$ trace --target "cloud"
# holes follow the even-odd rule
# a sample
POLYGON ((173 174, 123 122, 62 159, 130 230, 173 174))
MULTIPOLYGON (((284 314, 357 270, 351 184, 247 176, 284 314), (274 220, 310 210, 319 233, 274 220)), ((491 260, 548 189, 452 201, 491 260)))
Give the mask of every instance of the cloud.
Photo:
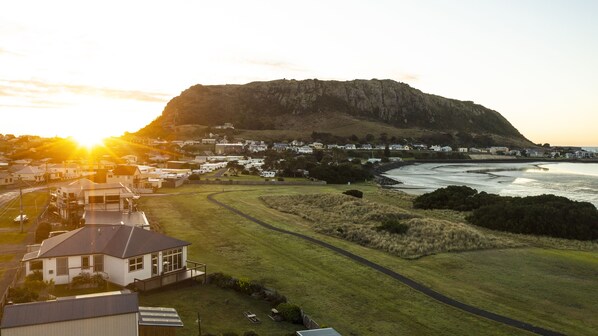
POLYGON ((240 62, 247 64, 254 65, 265 67, 280 69, 295 71, 305 71, 306 69, 292 63, 282 61, 263 59, 245 59, 240 62))
POLYGON ((22 54, 15 52, 2 48, 0 48, 0 55, 4 55, 17 56, 22 56, 22 54))
POLYGON ((400 80, 400 81, 407 82, 416 82, 419 80, 419 76, 415 74, 403 73, 398 76, 400 80))
MULTIPOLYGON (((57 83, 53 83, 37 80, 6 80, 0 79, 0 96, 11 97, 27 98, 31 99, 31 104, 35 101, 42 101, 46 98, 50 98, 55 95, 60 94, 70 94, 79 95, 98 96, 112 99, 131 100, 146 102, 164 102, 171 98, 171 96, 163 93, 141 91, 135 90, 126 90, 92 86, 57 83)), ((45 103, 51 102, 47 99, 45 103)))

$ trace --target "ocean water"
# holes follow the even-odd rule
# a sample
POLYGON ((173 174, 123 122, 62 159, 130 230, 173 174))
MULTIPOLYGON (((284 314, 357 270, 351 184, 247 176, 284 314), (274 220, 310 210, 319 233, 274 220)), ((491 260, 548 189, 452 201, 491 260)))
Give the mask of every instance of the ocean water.
POLYGON ((598 163, 554 163, 539 162, 531 163, 429 163, 409 165, 389 171, 385 175, 402 183, 393 187, 412 194, 421 194, 451 185, 465 185, 481 191, 507 196, 526 196, 546 194, 552 194, 566 197, 573 200, 590 202, 598 208, 598 163))

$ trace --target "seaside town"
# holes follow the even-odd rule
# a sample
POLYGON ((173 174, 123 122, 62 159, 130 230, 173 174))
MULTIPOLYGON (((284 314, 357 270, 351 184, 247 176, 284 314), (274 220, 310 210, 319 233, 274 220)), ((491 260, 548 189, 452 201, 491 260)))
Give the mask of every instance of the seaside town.
MULTIPOLYGON (((189 281, 196 283, 232 283, 242 287, 242 283, 221 273, 208 274, 209 264, 188 258, 189 242, 166 235, 158 224, 150 220, 138 205, 139 197, 190 184, 281 184, 300 185, 356 182, 375 177, 380 185, 397 183, 372 173, 376 167, 413 160, 425 161, 468 160, 581 160, 594 158, 595 153, 576 147, 552 147, 547 144, 531 148, 485 147, 452 147, 447 145, 401 142, 383 135, 349 138, 349 143, 340 144, 320 142, 316 133, 312 142, 295 140, 275 142, 241 139, 233 135, 234 125, 227 123, 198 138, 173 140, 143 138, 128 134, 120 138, 106 139, 104 145, 86 149, 68 139, 27 136, 0 135, 0 187, 13 197, 1 200, 5 209, 21 204, 19 213, 13 220, 16 232, 28 226, 29 238, 10 248, 26 250, 24 256, 5 265, 12 266, 5 280, 0 304, 3 309, 3 335, 35 334, 42 330, 58 335, 65 328, 76 328, 79 323, 90 323, 106 334, 172 335, 183 326, 182 318, 174 307, 141 306, 137 294, 189 281), (46 209, 39 215, 30 204, 23 209, 23 188, 28 192, 47 190, 46 209), (84 289, 87 294, 54 299, 55 287, 68 291, 84 289), (51 319, 35 319, 50 312, 56 312, 51 319), (68 151, 52 149, 61 146, 75 146, 68 151), (91 307, 103 307, 101 312, 90 313, 91 307), (51 153, 62 153, 54 158, 51 153), (34 220, 36 225, 26 225, 34 220)), ((296 331, 296 335, 340 335, 334 328, 321 327, 302 310, 300 319, 307 330, 296 331)), ((282 302, 267 315, 274 321, 287 320, 283 296, 261 287, 257 290, 267 301, 282 302)), ((252 323, 262 323, 255 313, 247 311, 244 316, 252 323)))

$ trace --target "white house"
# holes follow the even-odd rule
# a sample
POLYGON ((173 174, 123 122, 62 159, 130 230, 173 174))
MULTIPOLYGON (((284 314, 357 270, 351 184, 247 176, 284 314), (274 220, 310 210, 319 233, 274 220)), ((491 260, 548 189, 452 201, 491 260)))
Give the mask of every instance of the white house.
POLYGON ((82 176, 82 171, 79 165, 74 163, 68 163, 64 164, 57 164, 47 165, 47 169, 48 173, 54 174, 59 178, 64 179, 68 179, 77 178, 82 176))
POLYGON ((308 146, 301 146, 296 148, 296 152, 302 154, 313 154, 313 148, 312 148, 308 146))
POLYGON ((261 177, 270 178, 271 178, 275 177, 276 173, 275 171, 262 171, 260 174, 261 177))
POLYGON ((109 172, 106 177, 106 183, 122 183, 126 187, 131 188, 135 188, 142 187, 144 183, 142 180, 141 172, 137 165, 119 165, 109 172))
POLYGON ((0 171, 0 186, 3 186, 10 185, 14 184, 13 174, 7 171, 0 171))
POLYGON ((74 277, 83 273, 102 274, 108 281, 122 286, 126 286, 133 283, 137 280, 145 280, 166 274, 186 271, 187 247, 190 243, 137 227, 125 225, 87 225, 81 228, 44 240, 37 251, 26 253, 22 260, 25 264, 26 274, 30 274, 37 270, 42 273, 44 282, 53 280, 55 284, 69 284, 74 277))
POLYGON ((84 211, 99 210, 124 211, 122 210, 132 209, 134 194, 127 188, 120 183, 95 183, 87 179, 80 179, 65 186, 59 187, 56 191, 58 212, 62 219, 68 222, 77 223, 84 211))
POLYGON ((354 150, 356 149, 356 145, 354 144, 346 144, 344 147, 345 150, 354 150))
POLYGON ((25 167, 13 173, 14 178, 18 180, 33 182, 40 182, 44 181, 44 177, 45 171, 37 167, 33 166, 25 166, 25 167))

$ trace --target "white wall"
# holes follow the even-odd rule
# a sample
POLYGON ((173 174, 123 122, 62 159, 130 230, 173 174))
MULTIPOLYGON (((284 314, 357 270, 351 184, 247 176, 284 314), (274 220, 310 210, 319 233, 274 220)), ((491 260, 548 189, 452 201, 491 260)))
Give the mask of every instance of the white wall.
POLYGON ((87 335, 134 336, 138 336, 138 322, 137 313, 131 313, 118 315, 68 321, 3 329, 2 330, 2 336, 25 336, 36 335, 53 336, 76 335, 87 335))

